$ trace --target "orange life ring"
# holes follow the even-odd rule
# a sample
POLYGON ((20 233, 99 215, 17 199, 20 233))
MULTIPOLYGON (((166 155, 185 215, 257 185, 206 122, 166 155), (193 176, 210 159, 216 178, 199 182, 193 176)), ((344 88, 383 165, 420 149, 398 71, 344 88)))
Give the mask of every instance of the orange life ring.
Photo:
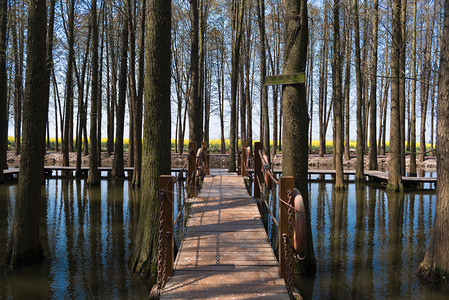
POLYGON ((272 180, 269 174, 270 170, 268 170, 264 168, 263 170, 264 176, 265 184, 268 190, 271 190, 272 188, 272 180))
POLYGON ((306 231, 307 222, 306 221, 306 215, 304 203, 301 193, 295 188, 293 192, 295 213, 295 223, 293 235, 293 243, 294 249, 296 253, 297 258, 301 259, 301 260, 305 258, 307 244, 306 231))

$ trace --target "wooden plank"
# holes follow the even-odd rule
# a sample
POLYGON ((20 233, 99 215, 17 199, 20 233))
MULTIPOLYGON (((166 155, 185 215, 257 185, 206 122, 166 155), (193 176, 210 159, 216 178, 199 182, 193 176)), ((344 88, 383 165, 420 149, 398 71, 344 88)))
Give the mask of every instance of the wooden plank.
POLYGON ((279 277, 277 260, 269 243, 256 202, 248 195, 242 177, 219 175, 214 177, 206 177, 201 192, 192 203, 186 227, 186 232, 176 259, 174 275, 168 282, 162 294, 162 299, 257 299, 261 297, 267 297, 273 299, 289 299, 284 281, 279 277))
POLYGON ((266 86, 273 85, 283 85, 298 84, 305 83, 305 74, 306 73, 302 72, 301 73, 297 73, 291 74, 268 76, 265 77, 264 85, 266 86))

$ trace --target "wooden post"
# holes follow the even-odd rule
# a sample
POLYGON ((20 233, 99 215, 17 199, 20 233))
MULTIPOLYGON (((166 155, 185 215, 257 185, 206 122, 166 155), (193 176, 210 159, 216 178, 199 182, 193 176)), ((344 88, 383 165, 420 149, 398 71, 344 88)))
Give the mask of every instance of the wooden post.
POLYGON ((188 197, 190 198, 196 196, 196 182, 194 178, 196 171, 196 156, 197 146, 196 142, 189 142, 189 159, 188 168, 187 181, 189 185, 188 188, 188 197))
POLYGON ((163 252, 167 251, 166 261, 166 265, 165 280, 172 276, 174 265, 174 227, 173 223, 174 219, 174 209, 173 205, 174 201, 174 178, 169 175, 161 175, 159 178, 159 194, 163 191, 165 192, 163 199, 162 232, 163 232, 162 242, 163 252), (167 241, 166 233, 169 233, 168 242, 167 241))
POLYGON ((237 165, 238 167, 237 174, 240 175, 242 174, 242 165, 241 167, 242 159, 242 151, 239 151, 238 154, 238 161, 237 165))
MULTIPOLYGON (((279 226, 278 230, 279 234, 278 238, 279 244, 278 250, 279 256, 279 273, 280 277, 285 279, 286 274, 286 270, 285 261, 286 259, 284 251, 283 238, 284 233, 288 235, 288 207, 283 203, 279 199, 278 203, 279 211, 279 226)), ((294 180, 293 176, 282 176, 279 180, 279 198, 288 203, 288 192, 292 192, 294 188, 294 180)), ((294 265, 289 266, 291 272, 294 272, 294 265)))
POLYGON ((246 146, 242 148, 242 153, 241 170, 241 176, 245 177, 246 175, 247 177, 247 155, 246 146))
POLYGON ((254 165, 254 198, 261 198, 261 193, 260 188, 258 182, 262 182, 261 161, 260 155, 259 154, 259 150, 262 150, 262 143, 260 142, 255 142, 254 151, 254 158, 255 156, 254 165))
POLYGON ((207 146, 207 142, 205 141, 203 141, 202 144, 202 148, 203 148, 205 152, 204 151, 205 156, 204 154, 205 159, 204 164, 205 164, 204 173, 207 175, 209 175, 209 151, 207 146))

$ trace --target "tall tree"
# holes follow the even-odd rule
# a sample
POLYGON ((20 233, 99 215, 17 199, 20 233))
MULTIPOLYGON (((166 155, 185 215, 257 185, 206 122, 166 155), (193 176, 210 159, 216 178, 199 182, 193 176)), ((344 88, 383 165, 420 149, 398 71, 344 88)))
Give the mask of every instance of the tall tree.
POLYGON ((171 1, 159 0, 147 0, 145 58, 145 95, 143 160, 142 173, 142 192, 143 198, 140 204, 139 218, 135 243, 130 262, 131 267, 134 272, 147 275, 157 263, 158 235, 158 216, 159 196, 158 187, 160 175, 169 175, 171 171, 170 154, 171 150, 170 139, 171 124, 170 109, 170 70, 171 48, 171 1))
POLYGON ((361 67, 360 42, 360 36, 359 13, 358 0, 354 0, 354 37, 356 57, 355 56, 356 76, 357 102, 357 111, 356 115, 357 121, 357 142, 356 149, 357 155, 356 166, 356 170, 355 181, 364 181, 364 147, 363 124, 362 112, 363 110, 363 95, 361 67))
POLYGON ((40 243, 39 228, 41 201, 41 185, 43 178, 43 170, 45 146, 45 135, 41 134, 45 131, 45 123, 49 98, 45 98, 46 56, 46 36, 47 32, 46 1, 30 0, 28 7, 28 24, 26 77, 23 110, 23 142, 17 196, 6 259, 7 264, 14 266, 36 263, 43 260, 43 250, 40 243))
MULTIPOLYGON (((23 77, 24 33, 24 26, 21 25, 22 22, 19 19, 17 12, 20 7, 14 0, 12 10, 12 21, 13 25, 11 26, 12 34, 13 53, 14 65, 14 125, 15 147, 15 155, 20 155, 21 135, 22 107, 23 89, 23 77)), ((21 11, 19 11, 20 16, 21 11)))
POLYGON ((348 160, 350 159, 350 149, 349 145, 350 141, 350 81, 351 66, 352 48, 352 26, 350 25, 351 21, 351 1, 348 1, 347 5, 346 16, 346 23, 345 23, 347 30, 345 30, 346 44, 346 51, 345 49, 346 57, 345 75, 344 84, 344 90, 345 112, 345 146, 344 144, 345 159, 348 160))
POLYGON ((340 0, 334 0, 333 13, 334 17, 333 24, 334 30, 333 45, 334 49, 333 72, 333 95, 334 101, 333 101, 335 129, 334 133, 335 149, 334 148, 336 177, 335 178, 335 189, 344 189, 343 168, 343 108, 342 85, 342 65, 341 50, 340 25, 339 13, 340 5, 340 0))
MULTIPOLYGON (((112 174, 113 177, 124 177, 124 167, 123 146, 124 124, 125 107, 126 97, 127 75, 127 63, 128 55, 127 57, 128 47, 128 23, 127 18, 129 17, 125 12, 122 16, 122 29, 120 41, 120 61, 119 84, 119 88, 117 108, 117 114, 115 147, 112 174)), ((129 0, 125 1, 125 5, 127 5, 127 1, 131 1, 129 0)))
POLYGON ((260 137, 263 142, 263 148, 264 152, 268 155, 270 154, 270 142, 269 127, 268 104, 268 88, 264 84, 264 79, 267 73, 266 68, 266 43, 265 20, 265 0, 257 0, 257 11, 259 31, 260 41, 259 50, 260 48, 260 64, 261 88, 262 114, 263 132, 260 133, 260 137))
POLYGON ((392 0, 392 41, 391 70, 392 74, 391 91, 391 103, 390 126, 390 157, 388 183, 388 190, 402 190, 401 162, 400 158, 401 154, 400 114, 400 105, 399 101, 400 97, 400 79, 401 49, 402 48, 401 41, 402 40, 401 33, 401 0, 392 0))
POLYGON ((416 65, 416 56, 417 34, 417 0, 413 0, 413 18, 412 41, 412 63, 411 61, 412 66, 411 99, 411 105, 410 128, 410 171, 409 169, 410 176, 416 176, 417 173, 416 168, 416 88, 416 78, 417 74, 416 65))
POLYGON ((242 31, 244 11, 245 0, 235 0, 233 7, 233 29, 234 27, 232 42, 231 71, 231 106, 230 129, 230 137, 229 160, 229 172, 236 172, 235 152, 236 148, 236 134, 237 122, 236 118, 237 112, 237 96, 238 76, 238 72, 240 52, 240 45, 242 37, 242 31))
POLYGON ((97 0, 91 0, 91 7, 92 45, 92 60, 91 103, 90 123, 89 164, 89 170, 87 184, 92 185, 96 185, 100 182, 98 167, 98 150, 97 143, 99 142, 97 139, 97 122, 99 87, 98 75, 99 61, 99 56, 98 52, 99 44, 99 37, 97 15, 97 0))
POLYGON ((400 66, 399 93, 399 102, 400 116, 399 114, 400 122, 400 151, 401 175, 405 176, 405 143, 406 139, 405 134, 405 124, 406 98, 405 93, 406 85, 405 87, 406 54, 406 16, 406 8, 407 0, 401 0, 401 20, 400 18, 401 26, 401 37, 400 60, 400 66))
POLYGON ((202 131, 201 102, 199 95, 199 53, 198 55, 199 47, 199 23, 198 0, 190 0, 190 11, 191 29, 190 36, 191 40, 190 65, 190 77, 191 81, 190 88, 189 111, 189 140, 192 142, 196 142, 198 147, 201 145, 202 137, 202 131))
POLYGON ((142 5, 141 26, 139 52, 139 61, 138 80, 137 93, 134 118, 135 117, 134 125, 135 125, 134 133, 134 137, 135 143, 134 142, 135 152, 135 160, 133 176, 132 182, 133 186, 140 186, 141 182, 142 162, 142 118, 143 102, 144 80, 144 57, 145 53, 144 49, 145 43, 145 39, 146 1, 143 1, 142 5))
POLYGON ((68 54, 67 63, 66 80, 65 105, 64 130, 63 141, 62 145, 63 163, 64 166, 69 166, 69 146, 74 141, 70 141, 70 133, 71 121, 73 112, 71 110, 72 105, 73 101, 73 85, 74 87, 73 78, 73 66, 75 53, 74 44, 74 22, 75 4, 75 0, 69 0, 68 5, 69 6, 68 11, 67 37, 68 43, 68 54))
POLYGON ((441 41, 441 48, 437 111, 437 141, 436 145, 437 165, 437 175, 438 179, 436 204, 434 224, 432 234, 423 260, 420 266, 417 275, 433 282, 441 282, 448 283, 449 267, 449 238, 448 234, 449 228, 449 158, 446 151, 449 147, 449 137, 447 129, 449 125, 449 1, 445 0, 444 5, 443 34, 441 41))
MULTIPOLYGON (((282 93, 283 119, 284 128, 283 131, 283 156, 282 167, 283 175, 294 177, 295 186, 301 192, 305 205, 307 225, 311 225, 308 196, 307 174, 308 166, 308 127, 309 121, 306 106, 306 93, 305 84, 297 84, 295 85, 284 85, 282 93)), ((308 34, 308 23, 307 0, 285 0, 286 26, 286 37, 284 51, 284 55, 283 74, 291 74, 305 71, 307 58, 308 34)), ((313 246, 313 240, 310 226, 307 226, 307 243, 306 258, 300 262, 300 273, 305 274, 315 273, 316 269, 316 263, 313 246)))
POLYGON ((378 59, 377 55, 378 51, 378 17, 379 5, 378 0, 374 0, 373 7, 373 19, 372 40, 371 44, 372 48, 371 57, 371 68, 370 79, 371 83, 370 100, 370 109, 369 128, 370 126, 369 135, 369 170, 378 170, 377 157, 377 143, 376 139, 377 119, 377 63, 378 59))
POLYGON ((7 12, 8 4, 7 0, 1 0, 0 5, 0 182, 4 181, 3 169, 7 168, 7 127, 7 74, 6 70, 7 30, 7 12))

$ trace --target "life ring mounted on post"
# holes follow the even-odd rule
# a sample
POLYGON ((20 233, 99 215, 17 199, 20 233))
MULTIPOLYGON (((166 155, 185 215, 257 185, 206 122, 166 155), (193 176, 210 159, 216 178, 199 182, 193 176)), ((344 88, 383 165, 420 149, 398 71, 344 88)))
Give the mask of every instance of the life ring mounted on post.
POLYGON ((305 207, 302 195, 301 194, 298 189, 294 188, 293 193, 293 203, 295 215, 294 221, 295 223, 293 227, 293 246, 295 253, 296 258, 300 260, 304 260, 306 256, 307 242, 307 225, 305 207))

